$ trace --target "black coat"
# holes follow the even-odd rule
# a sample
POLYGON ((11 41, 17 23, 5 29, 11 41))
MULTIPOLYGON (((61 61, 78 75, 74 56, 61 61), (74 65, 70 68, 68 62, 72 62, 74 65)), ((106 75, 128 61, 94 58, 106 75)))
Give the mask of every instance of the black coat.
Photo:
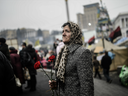
POLYGON ((27 54, 25 50, 27 48, 23 48, 20 52, 19 54, 20 56, 20 60, 23 67, 26 67, 27 58, 27 54))
POLYGON ((4 54, 9 61, 10 61, 10 55, 9 51, 8 46, 7 44, 2 43, 0 47, 0 51, 4 54))
POLYGON ((107 69, 109 69, 112 62, 111 58, 107 55, 106 55, 102 57, 101 64, 102 68, 107 69))
POLYGON ((1 51, 0 53, 0 96, 16 96, 17 91, 16 86, 15 79, 12 67, 10 63, 7 59, 4 54, 3 55, 1 51))
POLYGON ((25 51, 31 56, 31 58, 30 62, 28 62, 26 66, 29 70, 30 75, 36 75, 37 73, 35 69, 34 70, 34 65, 37 60, 37 55, 34 48, 26 47, 25 51))

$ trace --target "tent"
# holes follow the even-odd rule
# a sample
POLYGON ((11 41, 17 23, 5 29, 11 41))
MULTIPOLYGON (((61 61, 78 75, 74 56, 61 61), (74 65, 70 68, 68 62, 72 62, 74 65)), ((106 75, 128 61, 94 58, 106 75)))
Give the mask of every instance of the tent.
MULTIPOLYGON (((115 56, 113 60, 112 59, 112 63, 110 67, 110 71, 114 70, 118 70, 117 69, 118 66, 122 66, 128 63, 128 49, 125 47, 120 47, 111 43, 112 42, 108 42, 108 41, 104 39, 105 49, 105 50, 110 51, 115 54, 115 56), (111 50, 112 49, 114 50, 111 50)), ((93 50, 94 53, 98 53, 104 50, 103 46, 102 43, 103 45, 102 40, 101 40, 96 44, 87 49, 92 50, 93 50)), ((102 55, 104 54, 98 54, 98 56, 102 55)), ((102 69, 99 70, 102 71, 102 69)))
MULTIPOLYGON (((113 44, 105 39, 104 40, 105 50, 110 51, 111 49, 116 50, 122 49, 126 49, 127 48, 123 46, 121 47, 118 46, 113 44)), ((103 43, 101 39, 97 44, 93 45, 87 49, 92 50, 94 50, 95 53, 99 53, 99 52, 104 50, 103 45, 103 43)))

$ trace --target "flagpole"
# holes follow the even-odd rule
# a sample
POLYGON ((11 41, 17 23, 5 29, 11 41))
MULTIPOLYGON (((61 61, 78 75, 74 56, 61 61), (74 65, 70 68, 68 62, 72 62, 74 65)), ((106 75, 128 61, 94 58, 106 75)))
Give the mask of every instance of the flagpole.
MULTIPOLYGON (((104 38, 104 32, 102 27, 103 25, 101 22, 100 26, 102 34, 102 37, 103 49, 105 49, 104 38)), ((103 9, 102 1, 103 0, 100 0, 101 6, 103 9)))
POLYGON ((65 0, 67 13, 67 17, 68 21, 70 21, 69 16, 68 4, 68 0, 65 0))

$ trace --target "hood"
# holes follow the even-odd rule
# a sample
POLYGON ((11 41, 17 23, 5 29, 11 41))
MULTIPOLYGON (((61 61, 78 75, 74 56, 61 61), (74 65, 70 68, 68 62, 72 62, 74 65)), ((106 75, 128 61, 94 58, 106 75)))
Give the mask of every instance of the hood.
POLYGON ((33 48, 26 47, 24 50, 28 52, 35 52, 35 49, 33 48))
POLYGON ((11 50, 10 54, 15 53, 17 53, 17 50, 11 50))

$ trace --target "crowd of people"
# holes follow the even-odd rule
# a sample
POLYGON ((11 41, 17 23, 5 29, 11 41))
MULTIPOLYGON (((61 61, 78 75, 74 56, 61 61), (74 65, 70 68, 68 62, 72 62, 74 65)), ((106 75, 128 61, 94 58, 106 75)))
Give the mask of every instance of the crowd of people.
MULTIPOLYGON (((34 67, 35 62, 39 61, 44 59, 44 54, 45 53, 41 52, 42 54, 39 55, 37 50, 35 50, 31 44, 26 45, 26 44, 24 41, 21 46, 22 46, 22 50, 18 51, 16 48, 12 47, 8 47, 8 45, 6 43, 6 39, 4 38, 0 38, 0 82, 1 80, 0 89, 0 93, 1 95, 0 96, 4 96, 2 95, 5 94, 5 96, 16 96, 23 93, 23 90, 22 85, 26 83, 27 83, 27 87, 26 85, 25 89, 30 89, 30 91, 34 91, 36 90, 36 86, 37 82, 36 77, 37 73, 34 67), (24 74, 26 73, 24 73, 27 68, 30 76, 30 79, 25 79, 24 74), (16 79, 14 78, 18 78, 20 82, 21 85, 19 86, 16 85, 16 79), (6 93, 5 91, 6 89, 6 93)), ((50 52, 47 54, 47 58, 51 55, 48 55, 50 52)))
MULTIPOLYGON (((45 60, 45 67, 49 69, 54 68, 52 67, 50 62, 47 62, 49 57, 52 55, 55 55, 56 57, 56 50, 48 50, 48 52, 45 52, 42 50, 41 49, 39 53, 37 49, 36 51, 35 48, 30 44, 26 45, 26 44, 24 41, 21 46, 22 46, 22 50, 17 50, 17 49, 13 47, 9 47, 6 43, 6 39, 4 38, 0 38, 0 71, 0 80, 2 85, 0 85, 0 90, 1 88, 0 94, 3 94, 1 96, 4 94, 7 96, 16 96, 23 93, 23 84, 24 84, 28 85, 25 88, 25 89, 29 89, 31 91, 36 91, 36 86, 37 82, 36 77, 37 73, 34 67, 35 62, 45 60), (30 79, 27 79, 24 77, 26 69, 27 70, 28 70, 30 77, 30 79), (16 85, 16 78, 18 78, 20 82, 21 85, 19 86, 16 85), (8 92, 3 92, 6 90, 8 92), (11 83, 8 84, 8 82, 9 82, 11 83), (13 92, 12 90, 13 88, 13 92), (8 73, 10 74, 7 74, 8 73), (7 84, 7 87, 6 85, 7 84), (9 86, 11 87, 8 87, 9 86)), ((57 48, 57 50, 60 50, 60 48, 57 48)))

